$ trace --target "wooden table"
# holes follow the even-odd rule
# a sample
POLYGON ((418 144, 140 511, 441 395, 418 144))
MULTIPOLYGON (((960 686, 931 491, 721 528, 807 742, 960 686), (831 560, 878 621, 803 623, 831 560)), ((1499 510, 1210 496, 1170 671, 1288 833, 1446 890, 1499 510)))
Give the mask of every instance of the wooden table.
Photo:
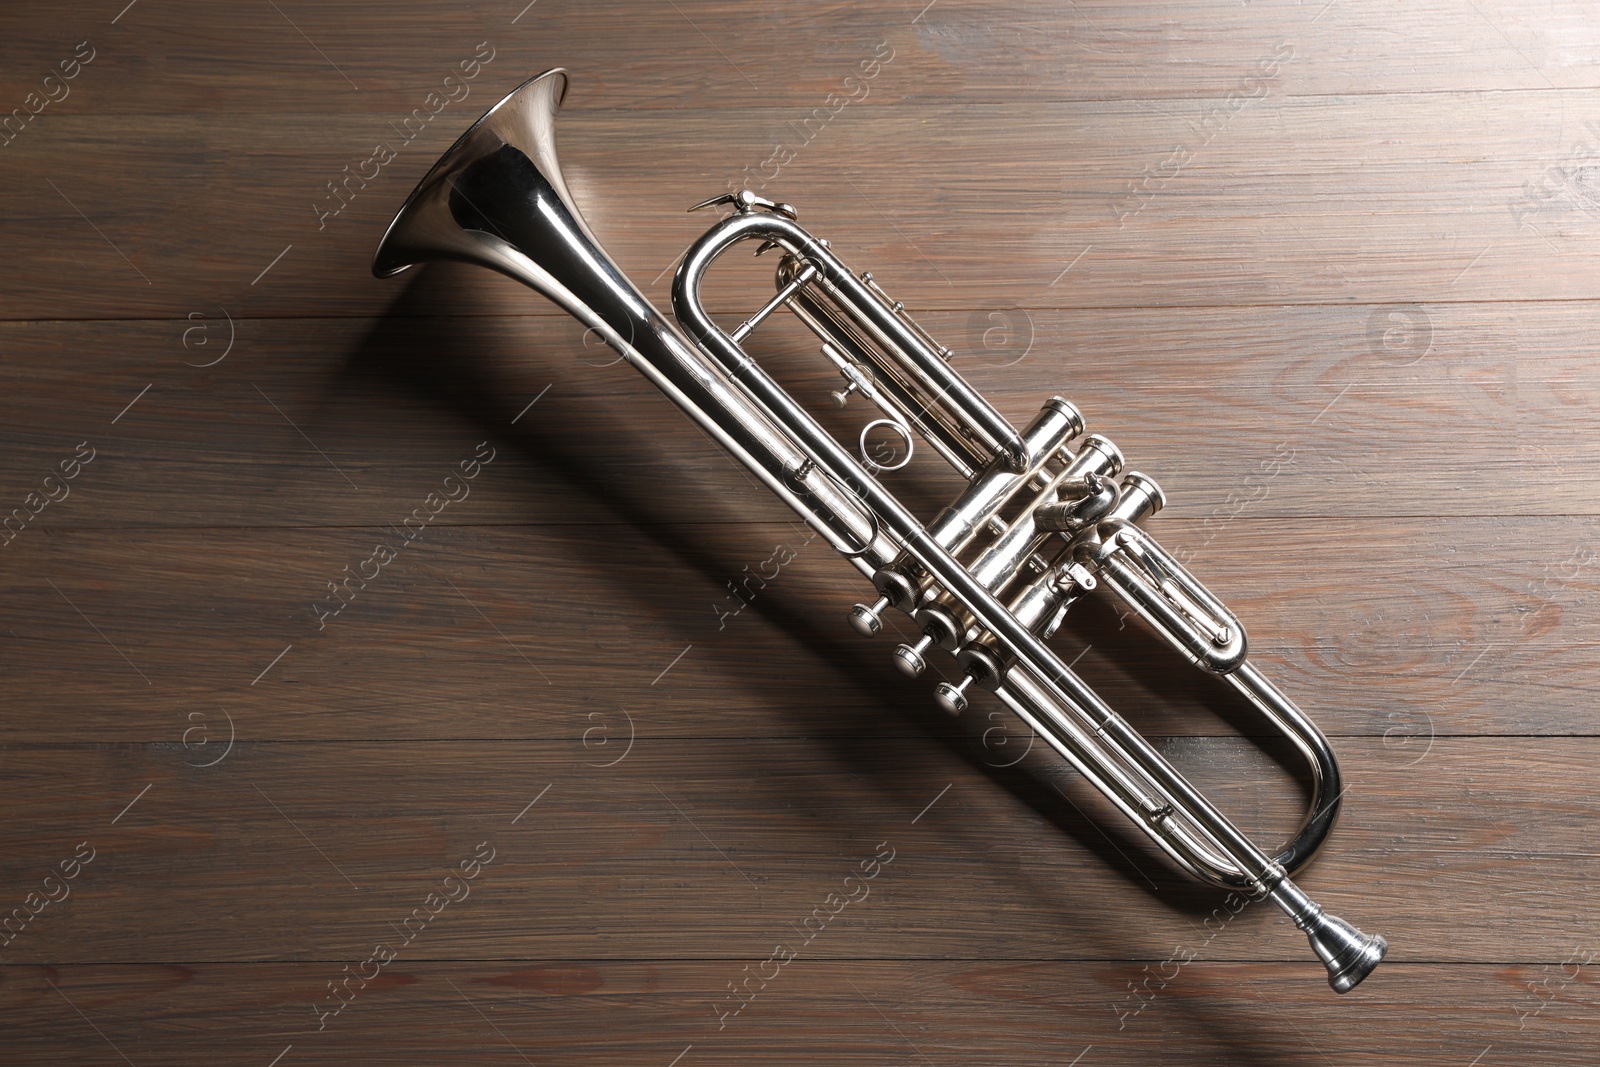
MULTIPOLYGON (((1595 618, 1600 203, 1600 19, 1589 4, 911 0, 878 4, 131 2, 115 0, 0 13, 4 257, 0 261, 0 581, 1 1045, 6 1064, 437 1064, 1214 1064, 1591 1064, 1597 1059, 1599 635, 1595 618), (1019 425, 1059 392, 1171 495, 1152 529, 1244 617, 1256 661, 1331 734, 1349 781, 1342 821, 1302 884, 1332 912, 1391 938, 1390 961, 1341 999, 1286 919, 1192 884, 989 699, 950 721, 844 619, 866 585, 629 369, 538 296, 473 267, 430 268, 387 283, 369 277, 370 254, 405 193, 465 125, 529 74, 560 64, 573 71, 560 148, 573 193, 616 259, 664 307, 675 257, 708 221, 683 207, 741 184, 800 207, 802 221, 914 310, 972 382, 1019 425)), ((1293 829, 1301 799, 1294 765, 1243 706, 1106 604, 1077 607, 1055 646, 1229 812, 1267 844, 1293 829)), ((836 385, 792 321, 763 329, 751 346, 816 411, 836 385)), ((736 257, 707 292, 731 322, 767 298, 770 267, 736 257)), ((893 485, 924 516, 950 498, 953 480, 919 459, 893 485)), ((852 436, 867 416, 854 405, 829 422, 852 436)))

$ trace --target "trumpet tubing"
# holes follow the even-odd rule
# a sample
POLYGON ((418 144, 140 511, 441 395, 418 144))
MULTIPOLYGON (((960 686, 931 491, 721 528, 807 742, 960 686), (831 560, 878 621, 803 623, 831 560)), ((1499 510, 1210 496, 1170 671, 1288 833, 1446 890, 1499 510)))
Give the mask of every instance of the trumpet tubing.
POLYGON ((1384 956, 1387 943, 1321 911, 1290 879, 1319 849, 1336 817, 1343 791, 1334 755, 1319 729, 1247 660, 1246 634, 1238 619, 1142 527, 1166 502, 1153 479, 1125 467, 1121 450, 1100 435, 1082 436, 1085 421, 1071 402, 1053 396, 1020 432, 951 368, 950 355, 868 273, 856 273, 798 223, 795 210, 744 190, 693 207, 731 206, 686 252, 672 286, 673 321, 657 311, 606 255, 571 199, 555 155, 554 124, 568 81, 559 68, 530 79, 490 110, 451 147, 408 198, 379 246, 372 269, 383 277, 425 260, 450 258, 491 267, 541 292, 597 333, 760 479, 870 581, 877 599, 855 605, 848 620, 864 636, 881 634, 884 611, 902 611, 922 635, 893 649, 891 660, 907 676, 920 677, 935 651, 952 656, 960 680, 933 686, 936 703, 960 715, 976 688, 988 691, 1027 724, 1180 866, 1208 883, 1273 901, 1306 933, 1335 990, 1343 993, 1366 977, 1384 956), (1270 854, 1257 847, 1057 657, 1047 643, 1074 602, 1107 590, 1199 668, 1223 677, 1292 742, 1310 767, 1313 797, 1294 837, 1270 854), (781 307, 817 333, 820 353, 844 380, 835 402, 870 404, 910 451, 923 442, 969 482, 957 499, 925 524, 903 507, 879 476, 893 470, 845 447, 747 355, 740 342, 781 307), (730 333, 715 323, 699 300, 703 278, 718 257, 745 240, 779 251, 775 294, 730 333))

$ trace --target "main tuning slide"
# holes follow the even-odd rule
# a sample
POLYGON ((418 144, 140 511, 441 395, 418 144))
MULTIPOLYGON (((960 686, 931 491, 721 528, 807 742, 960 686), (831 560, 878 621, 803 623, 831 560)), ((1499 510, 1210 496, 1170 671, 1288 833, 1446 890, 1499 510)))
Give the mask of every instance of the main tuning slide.
POLYGON ((1020 432, 950 367, 950 355, 865 273, 856 273, 798 223, 796 210, 742 190, 695 206, 733 209, 688 248, 673 283, 674 322, 655 309, 604 252, 572 200, 556 158, 554 128, 568 78, 559 68, 532 78, 493 107, 449 149, 406 201, 380 245, 372 269, 383 277, 430 259, 457 259, 493 268, 539 291, 596 332, 818 532, 871 583, 876 597, 855 606, 848 621, 865 636, 881 635, 885 611, 903 612, 921 636, 895 646, 889 658, 906 675, 919 679, 941 655, 959 680, 931 686, 937 704, 958 715, 981 689, 1015 713, 1180 866, 1204 882, 1275 903, 1306 933, 1336 992, 1346 992, 1368 975, 1384 957, 1386 942, 1322 911, 1290 878, 1315 855, 1336 818, 1344 788, 1328 741, 1303 713, 1248 662, 1245 631, 1237 618, 1142 527, 1166 502, 1156 482, 1125 467, 1117 445, 1085 430, 1079 410, 1057 396, 1020 432), (1199 667, 1224 678, 1296 746, 1310 767, 1313 797, 1295 836, 1269 855, 1256 846, 1056 656, 1047 643, 1074 601, 1108 591, 1199 667), (817 334, 821 355, 842 377, 836 403, 870 403, 909 449, 921 441, 967 479, 967 488, 926 523, 910 513, 884 485, 889 468, 840 443, 747 355, 740 342, 780 307, 789 310, 817 334), (701 282, 717 257, 746 240, 778 251, 776 294, 730 333, 714 322, 700 301, 701 282))

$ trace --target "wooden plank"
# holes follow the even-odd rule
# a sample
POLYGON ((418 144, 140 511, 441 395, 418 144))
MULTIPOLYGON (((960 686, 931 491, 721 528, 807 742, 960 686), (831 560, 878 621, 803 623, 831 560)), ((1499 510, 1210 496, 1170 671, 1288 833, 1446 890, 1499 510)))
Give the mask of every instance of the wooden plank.
POLYGON ((681 0, 669 5, 574 6, 545 3, 390 9, 380 20, 359 2, 291 3, 228 12, 191 0, 123 14, 87 6, 42 26, 20 9, 0 20, 0 55, 22 94, 88 37, 97 53, 58 106, 114 114, 207 111, 232 114, 300 109, 402 114, 417 106, 486 41, 493 52, 485 72, 502 80, 562 64, 586 79, 590 91, 574 105, 587 108, 718 109, 768 102, 809 107, 861 90, 844 82, 882 40, 895 49, 889 68, 870 82, 869 99, 917 107, 953 99, 989 102, 1162 98, 1232 92, 1261 59, 1288 43, 1296 57, 1283 81, 1297 93, 1319 95, 1361 91, 1418 93, 1454 90, 1520 90, 1593 86, 1595 31, 1589 8, 1572 0, 1544 5, 1535 21, 1513 5, 1486 3, 1465 11, 1442 0, 1423 0, 1404 6, 1351 0, 1331 9, 1278 0, 1238 8, 1202 1, 1130 6, 1102 0, 1060 5, 1040 0, 957 0, 864 6, 843 3, 748 9, 711 0, 681 0))
MULTIPOLYGON (((870 107, 819 132, 772 181, 749 179, 805 114, 791 109, 685 112, 666 123, 639 112, 578 112, 561 120, 561 150, 575 196, 623 270, 659 294, 681 250, 707 223, 681 209, 739 182, 794 201, 850 262, 878 271, 910 305, 952 308, 1426 302, 1521 299, 1593 300, 1595 205, 1575 170, 1600 154, 1600 136, 1577 119, 1600 111, 1597 89, 1497 94, 1457 93, 1262 99, 1212 122, 1217 100, 928 106, 924 120, 870 107), (1461 150, 1462 126, 1497 148, 1493 154, 1461 150)), ((468 115, 418 136, 369 183, 354 182, 343 209, 325 187, 394 132, 373 116, 243 115, 224 125, 199 115, 150 115, 136 144, 109 135, 121 118, 64 114, 49 139, 10 145, 5 163, 20 180, 4 211, 14 253, 0 268, 0 318, 180 317, 224 306, 237 315, 376 314, 403 295, 401 285, 367 277, 372 249, 405 194, 469 120, 468 115)), ((511 283, 470 282, 478 311, 522 311, 535 299, 511 283)))
MULTIPOLYGON (((895 734, 940 729, 928 689, 953 664, 937 655, 929 679, 910 683, 888 665, 893 642, 916 639, 908 620, 890 615, 892 638, 866 642, 845 624, 850 604, 870 594, 865 580, 793 525, 436 527, 414 543, 387 529, 30 532, 15 542, 3 581, 0 677, 18 703, 40 713, 0 718, 6 740, 45 743, 71 721, 74 736, 133 742, 180 739, 196 716, 221 731, 225 708, 243 739, 573 738, 628 709, 645 735, 728 737, 864 729, 895 734)), ((1255 661, 1333 735, 1387 736, 1396 751, 1450 734, 1588 734, 1598 730, 1590 692, 1599 672, 1589 520, 1265 521, 1238 518, 1196 556, 1193 568, 1245 621, 1255 661)), ((1078 605, 1053 644, 1112 704, 1154 733, 1262 733, 1263 725, 1228 688, 1188 666, 1108 599, 1078 605)), ((1159 525, 1172 546, 1204 544, 1205 529, 1181 522, 1159 525)))
MULTIPOLYGON (((813 943, 814 957, 1151 960, 1207 934, 1203 921, 1224 898, 1170 868, 1143 837, 1042 751, 1012 769, 984 773, 973 747, 861 736, 646 740, 608 767, 578 740, 242 744, 212 768, 186 767, 181 745, 62 744, 5 748, 4 800, 14 819, 2 888, 15 907, 84 841, 94 853, 67 900, 44 907, 3 950, 10 963, 285 961, 343 959, 390 933, 486 840, 496 854, 463 902, 407 945, 411 959, 760 958, 865 860, 892 850, 847 931, 813 943)), ((1438 738, 1420 755, 1373 738, 1341 741, 1349 790, 1341 823, 1301 884, 1330 911, 1390 937, 1396 962, 1542 963, 1563 959, 1600 916, 1591 893, 1597 862, 1581 846, 1599 804, 1586 772, 1600 752, 1595 738, 1438 738)), ((1253 747, 1222 740, 1171 743, 1170 755, 1216 803, 1267 844, 1288 834, 1300 803, 1291 780, 1253 747)), ((1262 906, 1245 910, 1205 945, 1207 959, 1307 961, 1305 940, 1283 916, 1262 906)))
MULTIPOLYGON (((61 504, 39 511, 37 527, 377 525, 397 522, 487 437, 498 456, 467 507, 439 516, 444 524, 783 520, 787 512, 610 350, 584 347, 581 328, 564 315, 373 320, 227 319, 215 309, 193 320, 0 324, 0 478, 6 515, 85 441, 98 454, 61 504), (263 458, 272 461, 271 485, 241 475, 263 458)), ((1015 424, 1025 425, 1046 396, 1064 394, 1169 494, 1161 526, 1197 519, 1209 533, 1233 518, 1595 513, 1596 405, 1599 394, 1589 303, 1535 302, 1222 309, 977 310, 920 314, 928 329, 958 351, 955 366, 1015 424), (1474 489, 1493 484, 1492 504, 1474 489)), ((798 326, 777 321, 751 347, 841 439, 854 442, 869 415, 860 402, 838 414, 827 394, 838 386, 798 326)), ((892 482, 922 514, 934 514, 958 489, 931 452, 892 482)))
POLYGON ((320 1029, 312 1007, 342 963, 5 968, 4 1003, 35 1020, 14 1046, 31 1063, 79 1063, 116 1057, 111 1045, 177 1067, 219 1062, 333 1064, 354 1060, 520 1062, 691 1064, 939 1063, 943 1057, 984 1064, 1173 1063, 1223 1067, 1258 1061, 1303 1067, 1396 1061, 1463 1065, 1486 1052, 1507 1067, 1589 1064, 1594 1040, 1589 979, 1562 981, 1560 967, 1395 964, 1352 994, 1337 999, 1309 966, 1194 961, 1163 989, 1152 979, 1144 1010, 1130 1017, 1128 982, 1145 983, 1144 964, 823 961, 800 958, 786 964, 768 988, 719 1030, 713 1007, 747 960, 712 963, 537 959, 504 964, 441 964, 398 960, 320 1029))
MULTIPOLYGON (((611 768, 596 768, 578 744, 455 742, 448 744, 244 745, 214 768, 184 769, 170 748, 90 745, 5 752, 9 779, 28 788, 11 806, 28 831, 14 834, 2 887, 15 908, 77 850, 89 857, 64 900, 45 906, 4 945, 7 963, 62 966, 153 957, 178 963, 346 958, 400 926, 484 840, 494 855, 461 903, 405 944, 413 960, 553 958, 759 958, 877 852, 893 853, 862 903, 807 946, 810 957, 999 960, 1161 960, 1179 943, 1219 960, 1309 961, 1305 939, 1276 910, 1234 904, 1173 870, 1093 793, 1045 761, 986 777, 961 750, 857 737, 827 741, 648 741, 611 768)), ((1594 858, 1573 852, 1596 808, 1585 770, 1596 756, 1589 740, 1440 739, 1421 761, 1401 760, 1377 741, 1344 741, 1350 785, 1345 817, 1302 885, 1329 910, 1389 936, 1396 963, 1556 963, 1595 922, 1594 858), (1540 766, 1543 780, 1530 790, 1525 766, 1540 766), (1508 893, 1481 893, 1486 877, 1508 893)), ((1295 823, 1294 787, 1249 748, 1218 741, 1172 754, 1214 800, 1269 846, 1295 823)))

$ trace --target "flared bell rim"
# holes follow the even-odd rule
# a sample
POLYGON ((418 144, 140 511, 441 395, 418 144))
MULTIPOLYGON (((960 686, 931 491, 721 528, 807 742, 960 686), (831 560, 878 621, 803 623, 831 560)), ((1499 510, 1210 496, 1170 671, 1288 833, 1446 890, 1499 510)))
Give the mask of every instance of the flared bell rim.
POLYGON ((562 105, 570 82, 568 69, 558 66, 542 71, 519 84, 485 112, 454 141, 420 180, 407 197, 389 224, 374 253, 371 269, 374 276, 380 278, 392 277, 415 265, 415 261, 394 253, 393 245, 395 238, 417 204, 433 188, 437 175, 451 164, 464 145, 530 87, 546 79, 559 80, 554 101, 557 110, 562 105))

